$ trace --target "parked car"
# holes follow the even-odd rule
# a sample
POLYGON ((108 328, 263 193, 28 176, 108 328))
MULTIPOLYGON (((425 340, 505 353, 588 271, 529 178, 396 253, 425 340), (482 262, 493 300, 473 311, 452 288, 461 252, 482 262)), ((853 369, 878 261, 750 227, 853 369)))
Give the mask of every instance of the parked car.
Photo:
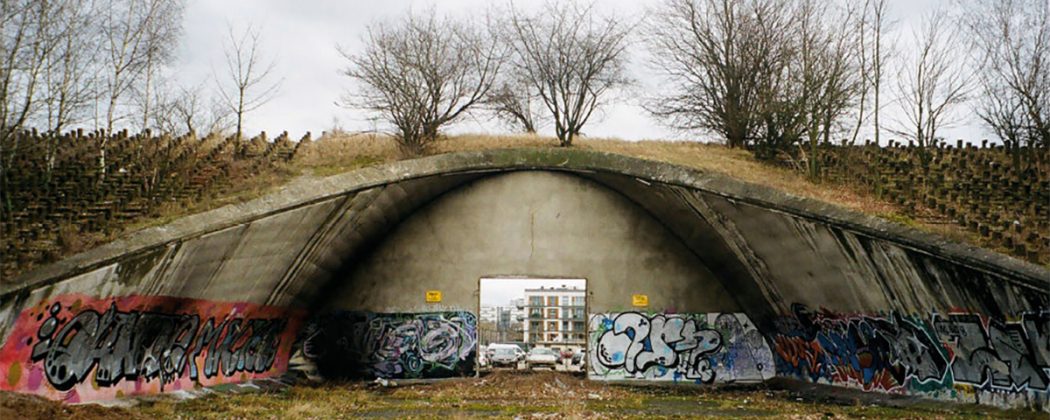
POLYGON ((583 366, 585 357, 585 353, 586 352, 580 351, 573 354, 571 362, 572 366, 573 365, 583 366))
POLYGON ((519 361, 519 352, 522 352, 518 346, 510 344, 490 344, 488 347, 488 362, 494 367, 508 366, 516 368, 519 361))
POLYGON ((529 369, 540 366, 547 366, 554 370, 560 356, 552 350, 547 348, 536 347, 529 352, 526 358, 526 369, 529 369))

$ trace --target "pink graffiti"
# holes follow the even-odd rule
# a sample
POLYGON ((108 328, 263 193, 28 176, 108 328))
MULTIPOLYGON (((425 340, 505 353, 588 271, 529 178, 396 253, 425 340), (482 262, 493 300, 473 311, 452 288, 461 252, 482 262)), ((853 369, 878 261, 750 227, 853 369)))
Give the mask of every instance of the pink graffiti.
POLYGON ((72 403, 230 383, 273 376, 285 372, 295 336, 305 314, 299 310, 247 303, 223 302, 160 296, 130 296, 97 298, 76 293, 45 300, 22 311, 0 350, 0 390, 30 393, 72 403))

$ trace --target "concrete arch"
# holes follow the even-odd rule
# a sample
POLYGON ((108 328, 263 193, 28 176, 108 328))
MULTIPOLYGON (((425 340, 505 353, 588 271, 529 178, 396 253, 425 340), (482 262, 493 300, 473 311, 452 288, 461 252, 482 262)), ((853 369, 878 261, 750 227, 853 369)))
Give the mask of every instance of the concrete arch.
MULTIPOLYGON (((0 288, 0 374, 8 374, 7 389, 62 396, 71 386, 87 399, 111 397, 126 379, 145 376, 152 385, 144 392, 164 390, 164 383, 210 384, 283 372, 292 355, 291 342, 303 338, 305 321, 334 276, 348 269, 392 230, 432 200, 471 182, 511 172, 528 171, 559 172, 600 185, 641 207, 680 241, 726 287, 777 357, 777 374, 865 388, 873 384, 799 363, 789 352, 791 342, 817 342, 819 335, 881 322, 880 329, 899 338, 906 333, 905 323, 927 333, 925 345, 937 347, 937 340, 953 342, 952 354, 983 343, 965 343, 952 333, 973 323, 949 323, 943 315, 960 311, 1000 321, 976 327, 989 342, 1018 329, 1022 333, 1021 352, 1012 356, 1027 368, 1001 372, 999 381, 978 384, 977 388, 999 396, 1006 387, 1015 391, 999 404, 1041 406, 1046 399, 1047 353, 1042 343, 1050 300, 1050 276, 1046 269, 973 247, 948 242, 887 222, 710 173, 616 155, 568 149, 527 149, 455 153, 392 163, 325 178, 299 181, 258 200, 183 218, 168 225, 147 230, 23 275, 0 288), (144 357, 132 341, 120 358, 85 350, 74 352, 81 362, 65 380, 26 390, 26 377, 12 378, 12 363, 44 369, 58 361, 56 342, 72 318, 90 310, 83 321, 96 326, 115 319, 138 320, 161 313, 171 315, 150 324, 195 331, 181 349, 191 355, 171 362, 183 367, 200 357, 201 374, 191 378, 178 369, 111 373, 113 387, 92 391, 78 387, 97 365, 144 357), (206 340, 208 332, 225 338, 244 329, 226 324, 230 314, 243 314, 245 342, 206 340), (217 358, 208 372, 208 356, 234 350, 254 364, 230 367, 217 358)), ((907 365, 906 358, 887 341, 885 370, 896 373, 894 389, 876 383, 873 389, 894 392, 908 390, 921 367, 907 365)), ((946 359, 944 366, 932 366, 942 381, 948 369, 965 377, 967 366, 946 359)), ((808 358, 836 359, 832 354, 809 354, 808 358)), ((69 329, 72 336, 95 339, 69 329)))

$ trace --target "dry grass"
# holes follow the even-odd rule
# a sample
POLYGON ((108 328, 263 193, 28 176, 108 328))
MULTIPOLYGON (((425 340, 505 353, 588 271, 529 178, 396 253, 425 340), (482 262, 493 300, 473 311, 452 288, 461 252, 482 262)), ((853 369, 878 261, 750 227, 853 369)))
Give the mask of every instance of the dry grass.
MULTIPOLYGON (((626 141, 614 139, 582 138, 572 146, 581 149, 615 153, 645 159, 675 164, 723 174, 743 181, 767 186, 796 195, 828 202, 839 206, 873 215, 903 215, 897 206, 848 186, 814 183, 802 175, 791 170, 766 164, 755 160, 749 152, 720 145, 688 141, 626 141)), ((296 156, 294 166, 309 174, 320 176, 347 171, 371 164, 394 161, 401 158, 392 139, 378 135, 350 135, 322 138, 296 156)), ((442 138, 431 145, 428 155, 464 151, 510 148, 557 148, 556 138, 526 135, 460 135, 442 138)))
POLYGON ((546 419, 695 418, 729 418, 752 417, 788 418, 1039 418, 1038 412, 1002 411, 984 406, 935 404, 916 402, 909 406, 897 407, 807 395, 755 386, 726 389, 681 384, 673 387, 633 387, 608 384, 560 374, 516 374, 454 379, 432 384, 401 385, 391 388, 376 387, 366 383, 328 383, 296 386, 271 393, 216 393, 200 398, 183 401, 164 399, 149 401, 131 409, 132 414, 150 418, 386 418, 542 418, 546 419))

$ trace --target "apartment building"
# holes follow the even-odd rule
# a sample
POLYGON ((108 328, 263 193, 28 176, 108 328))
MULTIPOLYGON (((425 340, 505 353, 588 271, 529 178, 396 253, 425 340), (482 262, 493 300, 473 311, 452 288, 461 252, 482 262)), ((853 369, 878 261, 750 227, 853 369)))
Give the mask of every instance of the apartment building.
POLYGON ((560 286, 561 287, 543 287, 525 290, 525 309, 526 315, 523 324, 525 342, 532 346, 548 347, 558 351, 569 349, 575 352, 584 350, 586 346, 586 311, 585 307, 586 293, 584 288, 560 286))

